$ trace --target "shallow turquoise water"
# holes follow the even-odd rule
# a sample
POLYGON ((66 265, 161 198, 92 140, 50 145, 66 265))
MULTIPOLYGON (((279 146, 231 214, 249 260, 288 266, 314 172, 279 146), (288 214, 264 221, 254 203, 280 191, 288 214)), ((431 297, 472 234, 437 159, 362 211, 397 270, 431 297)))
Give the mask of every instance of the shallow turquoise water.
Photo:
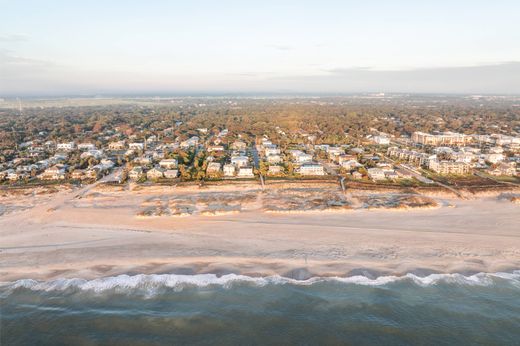
POLYGON ((520 272, 513 273, 479 274, 471 276, 456 275, 432 275, 422 278, 411 275, 404 277, 384 277, 373 280, 363 277, 329 279, 321 278, 299 281, 279 277, 253 278, 234 275, 219 277, 212 275, 151 275, 121 276, 88 281, 79 279, 42 282, 27 280, 3 284, 0 288, 1 310, 1 345, 106 345, 237 344, 277 344, 428 345, 520 345, 520 272))

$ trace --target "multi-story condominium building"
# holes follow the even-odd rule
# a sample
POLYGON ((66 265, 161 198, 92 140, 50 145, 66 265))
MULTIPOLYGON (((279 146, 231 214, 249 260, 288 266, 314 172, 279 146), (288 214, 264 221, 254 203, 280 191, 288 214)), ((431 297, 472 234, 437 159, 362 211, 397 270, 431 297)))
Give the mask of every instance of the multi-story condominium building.
POLYGON ((439 134, 430 134, 422 132, 414 132, 411 138, 414 143, 425 145, 439 146, 441 145, 456 146, 460 146, 465 145, 472 142, 473 138, 474 137, 463 134, 450 132, 446 132, 439 134))
POLYGON ((412 151, 404 149, 401 149, 397 147, 390 147, 387 151, 387 155, 394 158, 405 161, 412 164, 419 166, 427 164, 428 160, 428 154, 422 153, 416 151, 412 151))
POLYGON ((429 168, 435 172, 439 174, 467 174, 470 170, 470 166, 466 163, 462 162, 450 161, 443 160, 441 161, 436 158, 429 160, 429 168))

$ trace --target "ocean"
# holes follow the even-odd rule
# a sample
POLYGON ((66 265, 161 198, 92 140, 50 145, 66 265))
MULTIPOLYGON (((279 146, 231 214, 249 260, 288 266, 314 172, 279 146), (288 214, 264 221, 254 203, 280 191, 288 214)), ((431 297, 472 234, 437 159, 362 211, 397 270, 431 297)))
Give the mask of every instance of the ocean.
POLYGON ((76 279, 61 279, 44 282, 25 280, 0 284, 1 312, 0 345, 274 345, 520 345, 520 270, 511 273, 477 274, 465 276, 460 274, 434 274, 422 277, 410 274, 400 277, 385 277, 313 278, 306 280, 296 280, 277 276, 257 278, 232 274, 220 276, 211 274, 191 275, 125 275, 88 280, 76 279))

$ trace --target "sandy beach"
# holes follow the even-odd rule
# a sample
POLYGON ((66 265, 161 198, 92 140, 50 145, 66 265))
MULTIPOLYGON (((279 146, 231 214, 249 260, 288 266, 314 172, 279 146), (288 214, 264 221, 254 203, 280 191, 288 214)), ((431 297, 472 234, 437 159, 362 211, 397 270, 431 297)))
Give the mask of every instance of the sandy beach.
POLYGON ((0 201, 6 211, 0 218, 0 281, 10 281, 24 278, 43 279, 110 276, 121 274, 154 273, 194 274, 201 273, 239 273, 253 276, 280 275, 301 279, 313 276, 341 276, 364 275, 370 277, 385 275, 488 272, 509 271, 520 268, 520 205, 492 194, 470 199, 458 199, 448 196, 427 197, 420 195, 342 191, 335 185, 266 188, 263 192, 258 185, 228 185, 204 188, 192 187, 137 186, 107 187, 98 184, 42 196, 33 194, 16 196, 5 194, 0 201))

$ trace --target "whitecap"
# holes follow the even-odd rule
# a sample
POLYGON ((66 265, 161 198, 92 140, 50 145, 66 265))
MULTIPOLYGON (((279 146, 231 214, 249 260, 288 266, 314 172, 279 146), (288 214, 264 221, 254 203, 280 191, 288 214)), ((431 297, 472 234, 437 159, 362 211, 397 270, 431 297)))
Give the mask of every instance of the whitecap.
POLYGON ((154 274, 122 275, 98 278, 90 280, 75 278, 69 279, 63 278, 47 281, 38 281, 30 279, 25 279, 0 284, 0 290, 11 292, 17 289, 23 288, 35 291, 61 291, 72 290, 87 291, 98 293, 109 291, 120 293, 140 293, 150 296, 162 289, 172 289, 179 292, 188 287, 197 287, 220 286, 224 288, 231 288, 236 284, 247 284, 256 286, 277 285, 299 285, 304 286, 327 282, 368 286, 383 286, 398 282, 409 282, 422 287, 436 285, 441 283, 457 285, 480 286, 491 286, 498 280, 504 280, 520 288, 520 270, 509 273, 502 272, 494 273, 480 273, 468 276, 456 273, 450 274, 432 274, 422 277, 410 273, 402 276, 383 276, 372 278, 360 275, 348 277, 313 277, 306 280, 300 280, 279 276, 253 277, 244 275, 230 274, 219 276, 212 274, 179 275, 175 274, 154 274))

